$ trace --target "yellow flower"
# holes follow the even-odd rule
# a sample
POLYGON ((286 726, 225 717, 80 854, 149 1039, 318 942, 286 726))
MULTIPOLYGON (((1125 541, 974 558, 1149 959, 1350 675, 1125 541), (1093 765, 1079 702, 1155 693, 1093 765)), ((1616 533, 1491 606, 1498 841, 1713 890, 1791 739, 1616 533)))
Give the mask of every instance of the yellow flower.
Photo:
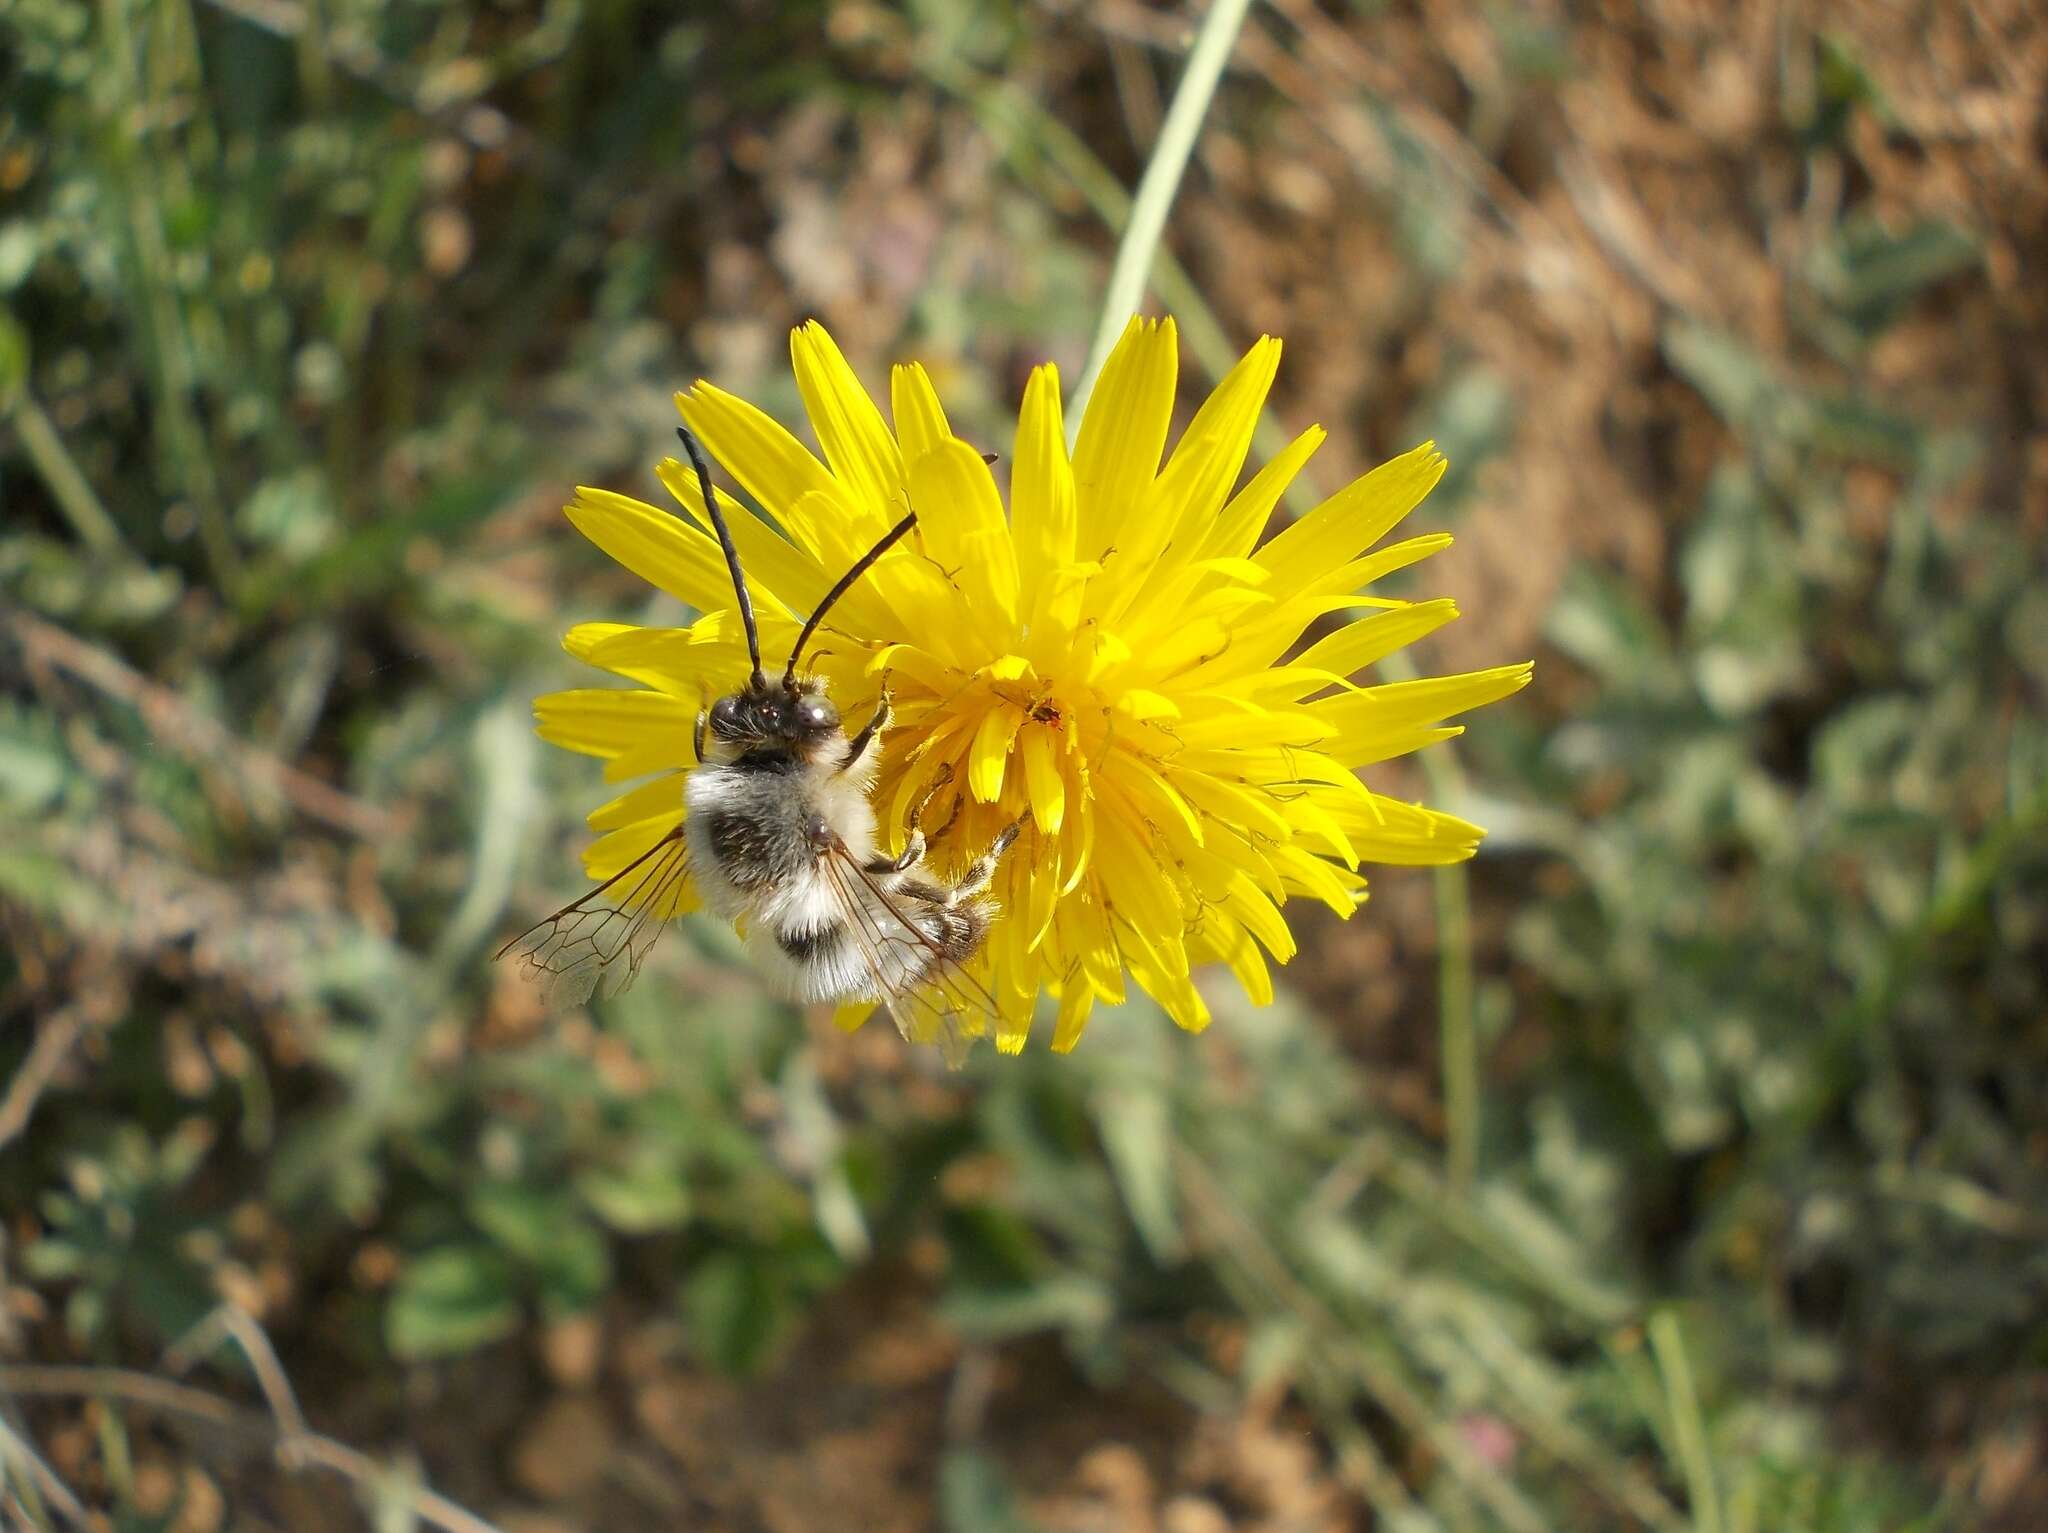
MULTIPOLYGON (((1260 545, 1279 496, 1325 436, 1311 427, 1233 494, 1280 355, 1278 340, 1261 338, 1202 405, 1163 465, 1179 365, 1174 322, 1134 319, 1103 370, 1069 455, 1055 368, 1040 366, 1027 384, 1010 463, 1010 512, 981 453, 955 436, 921 365, 892 370, 893 430, 821 325, 792 333, 792 362, 823 462, 766 414, 705 382, 677 400, 685 422, 774 524, 722 496, 760 618, 764 656, 785 655, 811 605, 910 506, 919 524, 840 600, 807 654, 845 719, 864 720, 887 677, 896 710, 873 799, 886 834, 900 839, 908 807, 950 768, 924 823, 960 816, 930 855, 941 873, 960 868, 1017 816, 1031 817, 995 884, 1003 907, 977 968, 1001 1007, 1000 1048, 1021 1049, 1041 990, 1059 999, 1054 1049, 1074 1046, 1096 1002, 1119 1003, 1133 980, 1190 1030, 1210 1018, 1192 972, 1222 962, 1259 1003, 1272 996, 1267 958, 1284 963, 1296 950, 1281 907, 1301 895, 1349 916, 1366 894, 1361 863, 1433 865, 1471 857, 1483 831, 1453 816, 1374 793, 1356 771, 1459 733, 1446 719, 1520 689, 1529 665, 1362 687, 1351 677, 1458 615, 1451 600, 1409 601, 1361 594, 1372 582, 1447 547, 1445 533, 1379 545, 1441 477, 1444 460, 1426 443, 1360 478, 1260 545), (1355 614, 1290 658, 1305 630, 1337 613, 1355 614)), ((568 651, 641 687, 558 692, 536 707, 545 739, 605 759, 607 780, 652 779, 594 812, 586 872, 597 881, 616 873, 679 823, 695 713, 748 673, 727 574, 691 472, 672 458, 658 472, 691 521, 604 490, 579 489, 570 520, 618 562, 705 615, 687 629, 581 624, 566 636, 568 651)))

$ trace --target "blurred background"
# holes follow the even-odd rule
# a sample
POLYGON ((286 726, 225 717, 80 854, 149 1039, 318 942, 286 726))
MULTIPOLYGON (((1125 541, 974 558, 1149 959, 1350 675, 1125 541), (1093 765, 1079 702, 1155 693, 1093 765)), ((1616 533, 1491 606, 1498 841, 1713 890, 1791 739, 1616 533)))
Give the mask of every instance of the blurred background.
POLYGON ((1429 436, 1452 464, 1415 524, 1459 535, 1413 586, 1467 613, 1416 658, 1436 671, 1537 657, 1536 683, 1444 750, 1370 775, 1494 830, 1466 869, 1383 872, 1350 924, 1304 909, 1283 1000, 1185 1037, 1151 1011, 1098 1015, 1080 1049, 938 1073, 880 1026, 849 1039, 764 998, 724 930, 685 922, 623 998, 553 1017, 492 949, 573 892, 597 770, 531 739, 531 697, 582 680, 556 643, 572 620, 674 620, 558 514, 578 481, 656 498, 676 389, 705 374, 796 424, 786 331, 821 316, 872 386, 896 359, 924 359, 965 436, 1006 450, 1027 368, 1048 356, 1078 375, 1115 243, 1200 12, 1127 0, 823 0, 674 7, 623 0, 7 0, 0 17, 0 1468, 13 1524, 131 1529, 1282 1530, 1879 1530, 2048 1526, 2048 173, 2048 25, 2025 3, 1386 4, 1273 0, 1252 10, 1199 140, 1151 290, 1182 322, 1191 397, 1262 330, 1287 338, 1271 439, 1324 423, 1312 495, 1429 436))

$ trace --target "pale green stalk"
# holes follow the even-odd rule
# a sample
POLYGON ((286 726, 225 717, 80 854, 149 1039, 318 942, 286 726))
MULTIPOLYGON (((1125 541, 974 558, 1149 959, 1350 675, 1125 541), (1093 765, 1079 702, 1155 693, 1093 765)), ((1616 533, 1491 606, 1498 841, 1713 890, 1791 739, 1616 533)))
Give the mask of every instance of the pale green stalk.
POLYGON ((12 412, 18 438, 57 506, 92 553, 104 556, 126 552, 120 530, 65 447, 58 432, 35 400, 24 391, 14 404, 12 412))
POLYGON ((1479 1051, 1476 1033, 1474 960, 1468 880, 1464 863, 1435 869, 1436 914, 1439 967, 1440 1046, 1447 1143, 1447 1181, 1456 1196, 1469 1197, 1477 1170, 1480 1126, 1479 1051))
POLYGON ((1071 440, 1100 370, 1129 319, 1141 305, 1168 216, 1208 108, 1250 6, 1250 0, 1214 0, 1198 32, 1183 75, 1134 198, 1113 266, 1089 359, 1065 414, 1071 440))
POLYGON ((1647 1326, 1651 1348, 1664 1382, 1675 1446, 1686 1478, 1695 1533, 1722 1533, 1723 1523, 1705 1424, 1678 1316, 1668 1308, 1654 1315, 1647 1326))

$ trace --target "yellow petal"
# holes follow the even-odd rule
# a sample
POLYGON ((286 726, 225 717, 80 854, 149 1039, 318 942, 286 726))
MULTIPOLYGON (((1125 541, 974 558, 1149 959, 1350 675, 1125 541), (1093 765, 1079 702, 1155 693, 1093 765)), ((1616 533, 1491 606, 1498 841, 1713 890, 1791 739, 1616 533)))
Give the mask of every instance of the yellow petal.
POLYGON ((670 765, 682 766, 694 762, 692 740, 696 708, 682 700, 661 692, 618 689, 576 689, 542 696, 535 701, 536 728, 542 739, 573 751, 610 760, 645 749, 652 740, 660 742, 670 765))
POLYGON ((1156 322, 1134 316, 1098 377, 1079 428, 1073 461, 1078 517, 1077 551, 1084 559, 1098 559, 1118 539, 1125 519, 1140 508, 1158 469, 1171 418, 1178 368, 1177 333, 1171 318, 1156 322))
POLYGON ((661 817, 670 827, 679 822, 684 813, 683 792, 687 774, 678 772, 668 774, 638 787, 610 801, 588 815, 586 824, 594 831, 607 832, 661 817))
POLYGON ((1090 808, 1092 777, 1084 756, 1077 753, 1069 759, 1077 774, 1079 790, 1075 797, 1080 812, 1066 817, 1061 844, 1062 897, 1071 894, 1093 870, 1094 850, 1098 817, 1090 808))
POLYGON ((591 652, 602 642, 617 635, 635 630, 636 625, 600 622, 588 622, 575 625, 567 631, 562 641, 564 650, 576 659, 587 660, 591 652))
POLYGON ((1049 573, 1042 583, 1022 646, 1043 673, 1064 668, 1079 632, 1087 592, 1092 578, 1101 572, 1097 563, 1063 565, 1049 573))
POLYGON ((942 695, 955 689, 958 685, 955 673, 946 661, 911 643, 901 642, 884 646, 868 659, 867 669, 876 675, 911 678, 932 693, 942 695))
POLYGON ((978 801, 994 804, 1001 795, 1010 747, 1023 720, 1023 713, 1011 705, 999 703, 989 709, 981 720, 970 749, 967 777, 970 789, 978 801))
POLYGON ((1256 423, 1277 372, 1282 348, 1280 340, 1262 335, 1216 387, 1189 424, 1155 486, 1160 497, 1171 502, 1176 514, 1170 532, 1176 538, 1198 529, 1206 531, 1234 485, 1249 452, 1256 423))
POLYGON ((1362 860, 1392 865, 1431 866, 1464 861, 1472 855, 1485 834, 1477 825, 1443 812, 1375 795, 1365 808, 1349 802, 1331 805, 1332 816, 1347 827, 1362 860))
POLYGON ((1066 801, 1066 786, 1050 731, 1040 726, 1024 730, 1019 740, 1031 813, 1040 830, 1048 835, 1057 832, 1064 820, 1066 801))
MULTIPOLYGON (((668 837, 682 821, 680 812, 673 816, 643 819, 601 836, 584 850, 584 874, 598 884, 617 877, 668 837)), ((634 908, 648 898, 671 891, 678 880, 687 882, 687 860, 682 856, 649 858, 639 873, 629 874, 611 889, 612 902, 624 908, 634 908)))
POLYGON ((1336 868, 1299 846, 1290 843, 1273 848, 1271 857, 1286 879, 1346 918, 1355 912, 1357 904, 1349 885, 1336 868))
POLYGON ((902 515, 903 459, 896 438, 823 325, 814 320, 791 331, 791 355, 796 378, 809 417, 835 477, 846 487, 862 515, 861 532, 873 539, 902 515))
POLYGON ((1007 644, 1015 625, 1017 594, 1015 554, 997 490, 987 464, 965 443, 949 436, 923 452, 910 455, 909 485, 919 516, 918 532, 929 555, 952 580, 968 602, 974 628, 981 637, 1007 644))
POLYGON ((671 693, 694 708, 704 706, 707 700, 735 689, 747 674, 749 661, 742 643, 695 643, 690 630, 654 628, 628 628, 589 647, 587 662, 620 675, 646 679, 659 689, 671 693))
POLYGON ((1095 910, 1098 920, 1099 933, 1092 944, 1080 951, 1081 972, 1099 1000, 1110 1005, 1121 1005, 1128 998, 1117 940, 1110 934, 1107 911, 1098 905, 1095 910))
POLYGON ((1203 655, 1198 664, 1178 677, 1183 685, 1209 688, 1258 673, 1276 662, 1291 647, 1309 624, 1328 613, 1375 605, 1393 611, 1413 604, 1360 595, 1357 588, 1451 546, 1450 534, 1429 534, 1398 543, 1364 558, 1314 576, 1300 578, 1275 574, 1274 584, 1292 586, 1298 593, 1233 626, 1228 647, 1203 655))
POLYGON ((1252 710, 1224 713, 1212 712, 1203 717, 1184 720, 1173 729, 1176 737, 1188 751, 1216 747, 1246 748, 1273 745, 1308 745, 1329 739, 1339 732, 1341 726, 1300 707, 1282 711, 1252 710))
POLYGON ((721 550, 709 535, 668 514, 637 500, 602 489, 579 487, 576 500, 564 512, 578 531, 625 568, 699 611, 732 604, 732 587, 721 550))
MULTIPOLYGON (((1219 936, 1219 955, 1230 968, 1254 1005, 1263 1006, 1271 1004, 1274 997, 1273 981, 1263 955, 1242 928, 1232 927, 1226 936, 1219 936)), ((1212 924, 1221 927, 1225 924, 1219 920, 1212 924)))
POLYGON ((1253 347, 1204 403, 1173 452, 1172 459, 1116 527, 1112 549, 1102 556, 1108 578, 1092 587, 1089 614, 1106 623, 1117 621, 1137 601, 1155 591, 1166 572, 1197 553, 1240 470, 1249 448, 1252 430, 1278 364, 1280 344, 1266 337, 1253 347))
POLYGON ((867 526, 828 470, 799 441, 771 417, 745 401, 700 380, 691 394, 676 395, 677 410, 731 477, 782 523, 795 541, 814 558, 843 569, 867 526), (823 504, 834 508, 833 518, 821 521, 816 509, 823 504), (823 497, 822 501, 804 501, 807 493, 823 497))
MULTIPOLYGON (((892 796, 886 824, 891 827, 905 825, 910 804, 922 800, 943 769, 956 768, 956 761, 977 722, 972 715, 960 714, 949 717, 936 727, 925 726, 919 739, 906 758, 892 796)), ((951 804, 936 802, 930 805, 934 825, 943 823, 951 804)), ((957 795, 960 790, 957 781, 951 795, 957 795)))
POLYGON ((1299 585, 1332 568, 1341 566, 1385 535, 1419 503, 1444 474, 1445 462, 1432 443, 1426 443, 1378 467, 1319 505, 1273 539, 1254 556, 1285 586, 1299 585))
POLYGON ((682 691, 673 679, 653 667, 643 667, 629 660, 616 659, 610 664, 596 658, 609 642, 625 635, 643 632, 670 633, 674 630, 643 630, 635 625, 611 623, 584 623, 573 626, 563 637, 563 648, 574 658, 592 664, 656 690, 682 691))
POLYGON ((1349 761, 1360 752, 1376 749, 1388 739, 1418 729, 1512 694, 1528 683, 1533 668, 1528 662, 1471 673, 1390 683, 1306 705, 1306 711, 1332 728, 1336 735, 1329 748, 1349 761))
POLYGON ((1032 371, 1021 406, 1011 474, 1011 508, 1023 609, 1030 614, 1052 573, 1073 561, 1076 529, 1075 495, 1072 471, 1065 445, 1057 369, 1048 363, 1032 371))
POLYGON ((1353 872, 1359 867, 1360 857, 1343 826, 1324 804, 1313 793, 1303 792, 1285 805, 1291 823, 1306 837, 1323 842, 1325 852, 1336 855, 1353 872))
POLYGON ((1293 663, 1303 668, 1322 668, 1341 676, 1349 676, 1442 627, 1458 615, 1454 601, 1439 599, 1376 614, 1352 623, 1312 645, 1293 663))
POLYGON ((1059 1011, 1051 1046, 1055 1052, 1069 1053, 1079 1041, 1084 1031, 1095 1001, 1094 993, 1086 984, 1075 982, 1065 986, 1060 997, 1059 1011))
POLYGON ((838 1005, 830 1018, 834 1027, 848 1033, 856 1031, 871 1017, 879 1004, 873 1001, 856 1001, 838 1005))
POLYGON ((1178 680, 1192 674, 1235 648, 1236 640, 1232 628, 1219 616, 1184 613, 1179 620, 1170 624, 1163 635, 1142 630, 1133 625, 1132 631, 1145 645, 1144 674, 1152 678, 1178 680))
MULTIPOLYGON (((1336 571, 1307 579, 1300 588, 1311 591, 1355 592, 1377 580, 1421 561, 1452 546, 1453 538, 1450 533, 1431 533, 1407 539, 1347 564, 1336 571)), ((1285 585, 1285 578, 1276 576, 1275 585, 1285 585)))
POLYGON ((1250 877, 1240 874, 1233 883, 1227 898, 1227 908, 1265 947, 1278 961, 1284 963, 1291 959, 1297 950, 1291 931, 1276 905, 1262 892, 1250 877))
MULTIPOLYGON (((722 490, 715 490, 721 512, 732 534, 756 610, 776 610, 791 614, 810 611, 829 589, 834 579, 813 553, 790 542, 722 490)), ((675 498, 702 526, 709 527, 697 476, 691 467, 670 456, 656 465, 656 475, 675 498)), ((729 573, 722 579, 723 594, 699 608, 705 610, 734 607, 729 573)))
POLYGON ((1159 718, 1179 717, 1183 709, 1171 698, 1158 692, 1139 688, 1128 688, 1121 693, 1116 709, 1131 719, 1140 721, 1159 718))
POLYGON ((952 434, 942 406, 923 366, 914 362, 895 366, 891 374, 892 413, 904 460, 912 461, 951 438, 952 434))
POLYGON ((1177 894, 1148 843, 1138 818, 1114 798, 1105 795, 1102 803, 1115 806, 1112 811, 1098 815, 1100 824, 1096 871, 1108 904, 1129 928, 1142 932, 1163 956, 1171 943, 1177 945, 1185 921, 1177 894))
POLYGON ((1197 557, 1245 556, 1254 548, 1283 492, 1325 440, 1326 434, 1320 426, 1311 426, 1290 442, 1224 508, 1195 550, 1197 557))
POLYGON ((1184 795, 1202 811, 1233 827, 1274 839, 1286 839, 1291 833, 1291 826, 1269 794, 1207 772, 1181 771, 1176 774, 1177 783, 1184 795))
MULTIPOLYGON (((1141 977, 1147 988, 1176 1025, 1189 1033, 1201 1033, 1213 1020, 1210 1010, 1187 974, 1168 974, 1155 978, 1141 977)), ((1138 968, 1133 965, 1134 976, 1138 976, 1138 968)))
POLYGON ((1187 800, 1167 779, 1133 752, 1117 751, 1112 756, 1103 774, 1123 791, 1132 807, 1144 821, 1156 824, 1170 820, 1178 822, 1195 845, 1200 846, 1205 838, 1201 821, 1187 800))

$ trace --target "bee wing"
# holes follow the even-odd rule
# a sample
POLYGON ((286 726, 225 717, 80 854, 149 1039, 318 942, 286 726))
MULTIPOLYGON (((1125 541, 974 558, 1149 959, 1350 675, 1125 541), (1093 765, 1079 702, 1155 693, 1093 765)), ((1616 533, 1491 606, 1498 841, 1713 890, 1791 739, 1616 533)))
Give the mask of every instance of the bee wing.
POLYGON ((514 938, 495 954, 498 959, 517 951, 521 972, 540 987, 544 1001, 553 1009, 582 1005, 599 987, 606 996, 620 992, 633 981, 668 922, 684 908, 688 855, 683 829, 680 825, 617 873, 514 938))
POLYGON ((984 1032, 993 1037, 1000 1020, 1000 1007, 988 990, 912 919, 909 900, 888 890, 839 844, 830 849, 821 862, 835 893, 853 943, 900 1032, 910 1042, 938 1044, 950 1068, 960 1068, 972 1046, 973 1036, 962 1025, 962 1018, 978 1018, 984 1032), (907 972, 918 976, 907 982, 895 977, 907 972))

